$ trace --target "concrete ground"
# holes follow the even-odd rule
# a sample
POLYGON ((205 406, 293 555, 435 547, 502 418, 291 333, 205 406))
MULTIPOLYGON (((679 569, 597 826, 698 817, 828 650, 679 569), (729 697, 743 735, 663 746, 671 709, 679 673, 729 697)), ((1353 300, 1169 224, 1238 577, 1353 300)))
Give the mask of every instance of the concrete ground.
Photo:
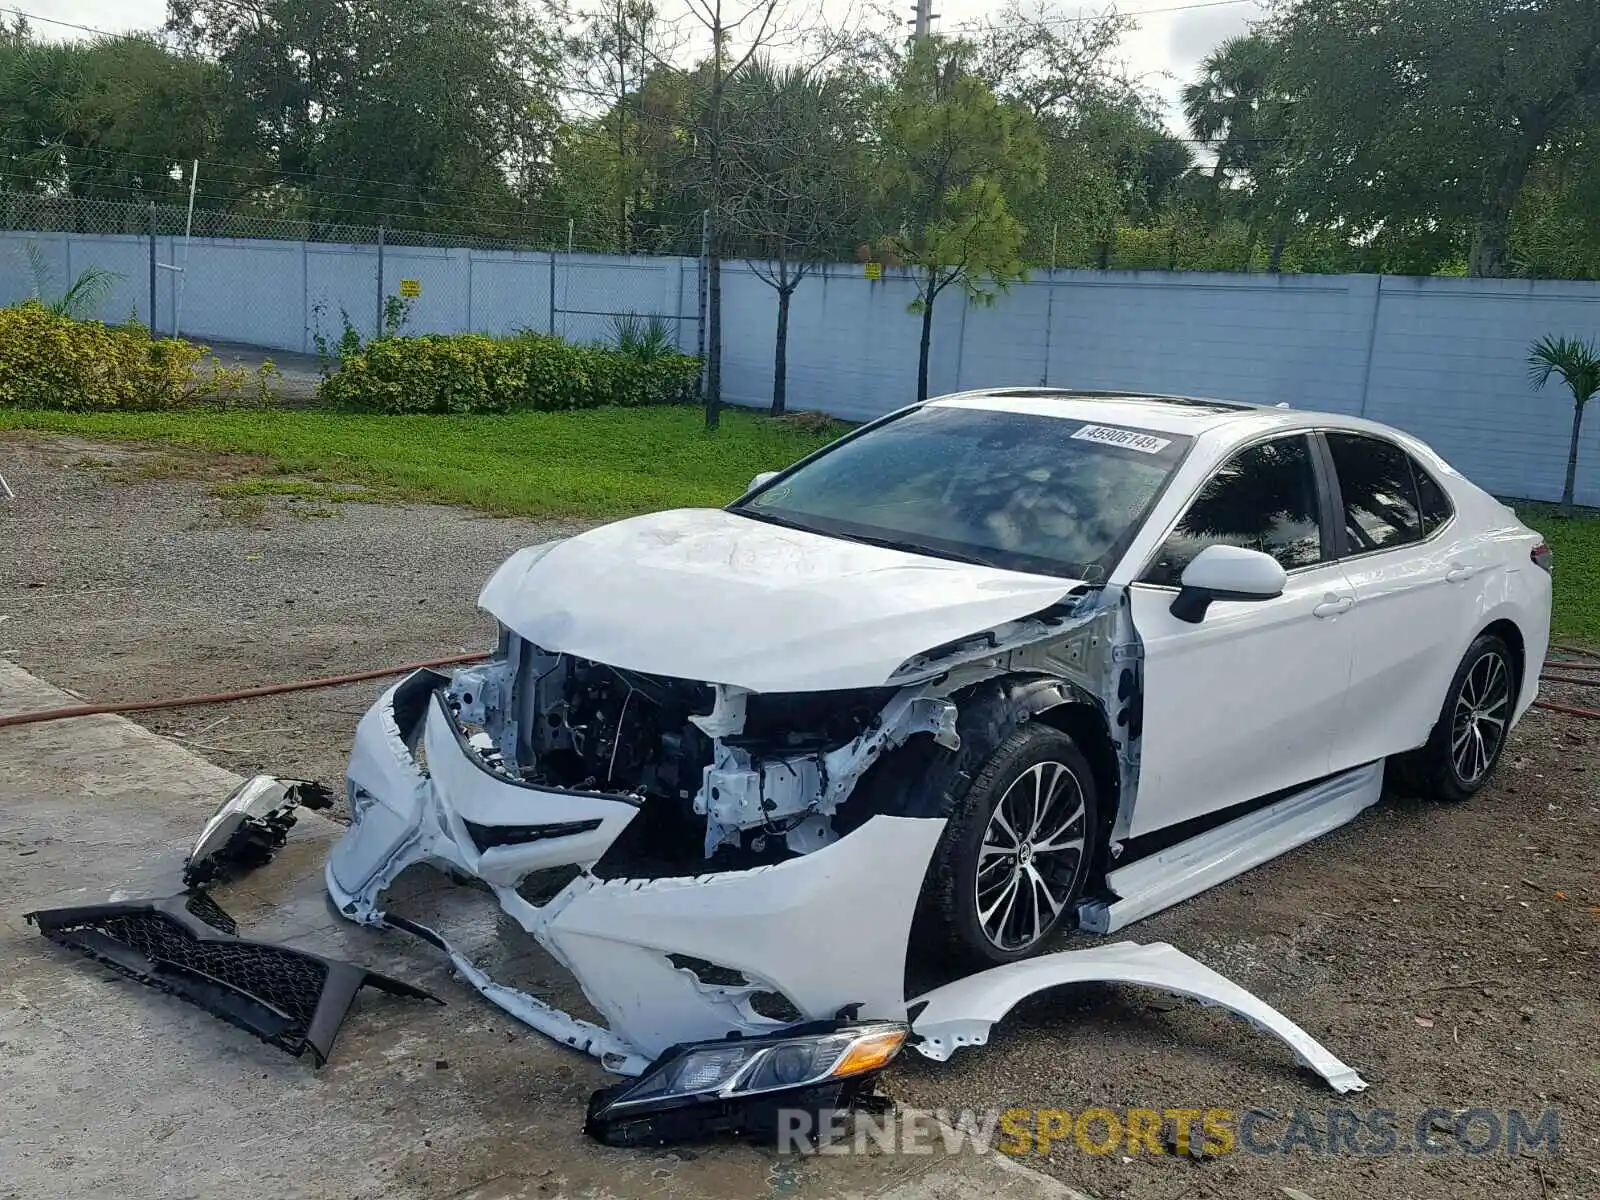
MULTIPOLYGON (((592 1061, 518 1027, 450 976, 439 955, 401 935, 362 930, 336 918, 321 896, 320 865, 339 826, 307 813, 274 863, 217 895, 247 934, 354 960, 429 988, 448 1002, 442 1007, 365 990, 356 1002, 326 1067, 318 1071, 190 1006, 128 980, 42 938, 22 918, 26 910, 175 893, 183 856, 203 820, 239 778, 122 717, 93 717, 0 730, 0 959, 8 964, 0 997, 0 1200, 179 1197, 509 1200, 513 1197, 881 1197, 885 1200, 947 1200, 979 1193, 997 1200, 1072 1200, 1079 1193, 996 1154, 786 1158, 731 1144, 664 1152, 611 1150, 589 1142, 579 1131, 588 1092, 609 1080, 592 1061)), ((413 884, 397 908, 475 937, 474 951, 561 1004, 576 1003, 571 983, 501 940, 499 924, 480 915, 479 896, 431 877, 413 884)), ((74 698, 0 659, 0 714, 71 704, 74 698)))

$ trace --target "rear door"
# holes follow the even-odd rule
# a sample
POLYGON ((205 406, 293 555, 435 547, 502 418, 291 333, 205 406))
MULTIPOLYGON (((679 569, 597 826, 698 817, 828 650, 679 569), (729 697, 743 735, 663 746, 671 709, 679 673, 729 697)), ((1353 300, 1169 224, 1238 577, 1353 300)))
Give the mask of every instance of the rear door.
POLYGON ((1129 833, 1133 837, 1318 778, 1327 773, 1340 730, 1354 642, 1349 617, 1356 603, 1336 558, 1331 519, 1312 435, 1299 433, 1267 440, 1236 452, 1206 483, 1130 590, 1134 622, 1145 649, 1145 683, 1140 780, 1129 833), (1289 573, 1285 592, 1274 600, 1214 600, 1200 624, 1185 623, 1169 613, 1183 569, 1203 547, 1217 543, 1245 546, 1272 554, 1289 573))
POLYGON ((1456 667, 1474 631, 1481 577, 1490 566, 1489 547, 1456 522, 1447 494, 1425 466, 1396 442, 1362 433, 1329 430, 1323 436, 1333 466, 1340 511, 1338 536, 1341 565, 1357 599, 1349 623, 1354 633, 1354 654, 1345 727, 1333 757, 1333 770, 1371 761, 1421 745, 1429 735, 1456 667))

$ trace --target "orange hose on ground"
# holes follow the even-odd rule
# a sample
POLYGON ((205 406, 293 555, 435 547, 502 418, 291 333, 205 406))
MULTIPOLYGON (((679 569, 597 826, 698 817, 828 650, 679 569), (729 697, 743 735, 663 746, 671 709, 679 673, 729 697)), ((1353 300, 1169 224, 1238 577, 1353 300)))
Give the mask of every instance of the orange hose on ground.
POLYGON ((1600 652, 1582 648, 1562 645, 1551 645, 1551 649, 1566 653, 1573 654, 1594 659, 1600 659, 1600 652))
POLYGON ((1600 685, 1600 678, 1588 678, 1545 673, 1540 676, 1542 681, 1574 685, 1595 687, 1600 685))
POLYGON ((462 664, 487 659, 487 652, 478 652, 329 677, 275 684, 229 692, 154 700, 82 705, 35 712, 0 716, 0 728, 85 716, 215 704, 285 693, 323 688, 408 673, 420 669, 462 664))
MULTIPOLYGON (((277 684, 229 692, 155 700, 73 706, 30 713, 0 715, 0 728, 24 725, 77 717, 225 703, 266 696, 335 686, 412 672, 421 669, 463 664, 487 659, 487 652, 477 652, 328 677, 277 684)), ((1534 707, 1585 718, 1600 719, 1600 711, 1557 704, 1545 701, 1534 701, 1534 707)), ((1548 676, 1552 681, 1586 684, 1590 680, 1567 680, 1548 676)))
POLYGON ((1600 711, 1563 705, 1545 701, 1535 701, 1533 707, 1579 717, 1594 719, 1600 719, 1600 711))

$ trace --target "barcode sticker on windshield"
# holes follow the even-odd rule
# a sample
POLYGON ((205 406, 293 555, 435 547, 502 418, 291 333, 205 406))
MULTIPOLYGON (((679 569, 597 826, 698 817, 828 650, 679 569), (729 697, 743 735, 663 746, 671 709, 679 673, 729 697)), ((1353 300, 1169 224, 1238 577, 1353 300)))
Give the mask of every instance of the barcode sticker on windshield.
POLYGON ((1085 440, 1153 454, 1158 453, 1171 444, 1170 440, 1131 430, 1097 425, 1086 425, 1070 436, 1074 439, 1085 440))

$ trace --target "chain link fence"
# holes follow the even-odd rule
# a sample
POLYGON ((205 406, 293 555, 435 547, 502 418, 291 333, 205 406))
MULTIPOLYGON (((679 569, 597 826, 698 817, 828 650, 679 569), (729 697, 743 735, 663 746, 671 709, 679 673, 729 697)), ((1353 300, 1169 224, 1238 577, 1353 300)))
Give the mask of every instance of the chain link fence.
MULTIPOLYGON (((703 347, 704 256, 587 253, 573 244, 571 222, 565 246, 539 245, 508 238, 454 237, 381 225, 351 225, 182 206, 0 192, 0 304, 15 303, 31 295, 57 301, 87 272, 102 280, 94 310, 76 314, 112 322, 136 320, 159 333, 299 354, 334 353, 338 344, 386 333, 484 333, 498 336, 532 329, 579 342, 614 342, 624 329, 654 330, 678 349, 694 355, 703 347)), ((692 234, 683 230, 670 241, 683 244, 692 234)))

